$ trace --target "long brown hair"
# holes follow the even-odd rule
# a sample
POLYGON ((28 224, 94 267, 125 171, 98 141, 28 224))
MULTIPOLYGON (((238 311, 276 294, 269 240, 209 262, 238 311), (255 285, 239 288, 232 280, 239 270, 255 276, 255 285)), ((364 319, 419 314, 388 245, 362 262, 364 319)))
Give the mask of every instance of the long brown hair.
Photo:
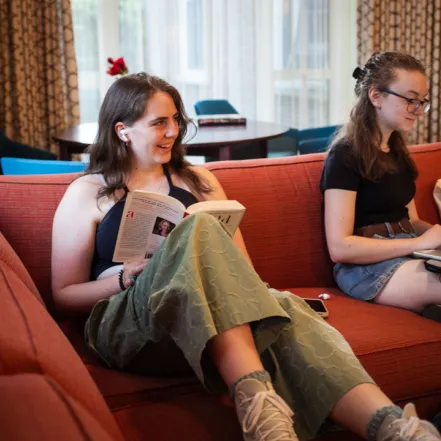
POLYGON ((95 142, 87 150, 90 154, 90 163, 84 174, 102 174, 106 185, 100 188, 97 195, 97 199, 114 194, 116 190, 124 188, 130 171, 130 146, 117 137, 114 127, 117 122, 121 122, 130 127, 144 114, 148 100, 158 91, 165 92, 171 96, 178 112, 179 132, 172 149, 171 160, 167 165, 187 183, 192 190, 198 193, 207 193, 213 191, 208 182, 190 168, 190 163, 185 158, 186 148, 182 142, 187 133, 187 126, 192 122, 185 111, 182 99, 176 88, 160 78, 143 72, 136 74, 126 75, 114 82, 106 94, 99 113, 98 132, 95 142))
POLYGON ((418 171, 408 151, 405 139, 401 133, 397 131, 392 132, 388 144, 392 154, 384 155, 379 148, 382 142, 382 135, 377 120, 376 110, 369 97, 369 90, 373 87, 380 91, 387 89, 392 82, 396 80, 397 69, 420 72, 425 75, 425 68, 420 62, 410 55, 398 52, 380 52, 372 55, 363 68, 356 68, 352 76, 357 80, 355 86, 356 102, 351 112, 349 121, 342 127, 332 142, 330 148, 338 143, 345 142, 350 146, 358 164, 362 176, 366 179, 377 182, 384 174, 396 172, 402 167, 410 171, 414 179, 418 176, 418 171))

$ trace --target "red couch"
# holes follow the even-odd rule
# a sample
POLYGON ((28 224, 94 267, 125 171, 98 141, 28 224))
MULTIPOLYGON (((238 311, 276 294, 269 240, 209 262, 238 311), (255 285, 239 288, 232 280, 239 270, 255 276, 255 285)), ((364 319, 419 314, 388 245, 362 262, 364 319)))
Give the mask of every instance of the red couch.
MULTIPOLYGON (((2 441, 41 440, 87 440, 166 441, 174 439, 187 440, 241 440, 241 433, 233 409, 227 398, 208 395, 194 378, 158 378, 137 376, 106 369, 84 345, 82 334, 83 319, 64 319, 55 314, 50 287, 51 226, 54 212, 69 182, 73 179, 72 175, 0 176, 0 183, 0 299, 0 430, 2 441)), ((250 253, 260 276, 275 288, 288 289, 301 296, 315 297, 322 292, 332 293, 327 305, 330 312, 329 322, 344 334, 365 367, 386 393, 397 403, 415 402, 421 415, 429 418, 441 409, 441 325, 407 311, 360 302, 343 296, 335 286, 323 231, 322 200, 318 187, 323 160, 322 154, 275 159, 212 163, 208 166, 216 174, 230 198, 238 200, 248 208, 241 227, 250 253)), ((420 171, 416 202, 421 217, 433 223, 440 222, 431 194, 434 184, 441 175, 441 143, 413 148, 413 154, 420 171)), ((349 434, 326 434, 326 439, 357 439, 349 434)))

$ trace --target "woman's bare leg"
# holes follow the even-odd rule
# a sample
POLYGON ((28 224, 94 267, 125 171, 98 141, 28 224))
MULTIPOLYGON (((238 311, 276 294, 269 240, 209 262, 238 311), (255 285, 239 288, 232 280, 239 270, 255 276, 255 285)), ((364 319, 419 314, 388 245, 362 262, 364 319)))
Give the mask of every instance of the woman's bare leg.
POLYGON ((440 275, 427 271, 424 266, 423 260, 416 259, 407 262, 400 266, 375 299, 375 303, 407 309, 420 313, 426 305, 441 303, 441 286, 440 275))
POLYGON ((366 429, 374 414, 378 410, 384 407, 393 405, 392 401, 375 385, 370 383, 365 383, 357 386, 352 389, 341 398, 334 407, 330 415, 333 421, 341 426, 350 430, 362 437, 366 439, 366 429))
POLYGON ((249 325, 245 324, 226 331, 218 335, 211 340, 209 344, 208 350, 211 357, 226 384, 230 386, 236 382, 240 378, 252 372, 264 370, 263 366, 256 348, 251 330, 249 325))
POLYGON ((294 431, 291 408, 274 392, 269 374, 265 371, 254 342, 253 336, 249 325, 245 324, 228 330, 220 334, 211 340, 208 347, 208 351, 213 361, 227 385, 234 390, 234 399, 237 415, 244 434, 244 441, 269 441, 274 440, 299 441, 294 431))

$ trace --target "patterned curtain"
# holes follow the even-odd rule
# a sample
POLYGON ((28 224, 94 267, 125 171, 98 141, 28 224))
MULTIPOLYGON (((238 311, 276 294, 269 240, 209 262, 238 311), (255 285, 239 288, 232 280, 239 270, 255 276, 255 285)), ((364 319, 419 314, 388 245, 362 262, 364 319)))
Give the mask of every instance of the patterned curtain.
POLYGON ((357 53, 359 67, 363 65, 373 52, 391 50, 409 53, 425 64, 430 81, 429 97, 433 105, 427 116, 419 118, 414 130, 410 137, 410 143, 418 143, 433 142, 441 140, 441 128, 440 123, 441 113, 440 92, 441 74, 440 69, 441 47, 441 0, 358 0, 357 17, 357 53))
POLYGON ((70 0, 1 0, 0 5, 0 81, 0 128, 13 140, 56 152, 56 147, 51 137, 56 131, 79 124, 79 113, 77 71, 75 55, 70 0))

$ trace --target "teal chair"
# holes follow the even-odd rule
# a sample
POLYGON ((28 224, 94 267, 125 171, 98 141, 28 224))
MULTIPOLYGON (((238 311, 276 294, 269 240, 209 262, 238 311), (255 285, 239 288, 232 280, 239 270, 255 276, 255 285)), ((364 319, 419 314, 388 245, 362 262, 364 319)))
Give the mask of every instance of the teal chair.
POLYGON ((303 140, 297 143, 297 150, 299 154, 306 154, 322 152, 326 151, 327 148, 330 142, 330 137, 326 137, 322 138, 316 138, 303 140))
POLYGON ((290 128, 288 132, 284 135, 270 140, 268 142, 268 157, 273 158, 291 156, 295 155, 297 152, 297 143, 299 130, 292 128, 290 128))
POLYGON ((324 138, 329 138, 335 134, 333 133, 342 126, 336 125, 330 126, 313 128, 307 129, 299 130, 297 136, 299 142, 303 140, 311 139, 324 138))
POLYGON ((20 175, 43 174, 50 174, 71 173, 84 171, 88 164, 84 162, 68 161, 61 161, 30 159, 8 157, 4 157, 0 159, 3 172, 4 175, 20 175))
POLYGON ((341 126, 328 126, 324 127, 314 128, 309 129, 299 130, 296 135, 297 137, 297 152, 300 154, 305 154, 321 152, 326 151, 327 148, 336 132, 341 126))
POLYGON ((228 100, 222 99, 210 99, 206 100, 200 100, 194 103, 194 107, 196 115, 201 115, 234 114, 238 114, 238 111, 232 106, 228 100))

